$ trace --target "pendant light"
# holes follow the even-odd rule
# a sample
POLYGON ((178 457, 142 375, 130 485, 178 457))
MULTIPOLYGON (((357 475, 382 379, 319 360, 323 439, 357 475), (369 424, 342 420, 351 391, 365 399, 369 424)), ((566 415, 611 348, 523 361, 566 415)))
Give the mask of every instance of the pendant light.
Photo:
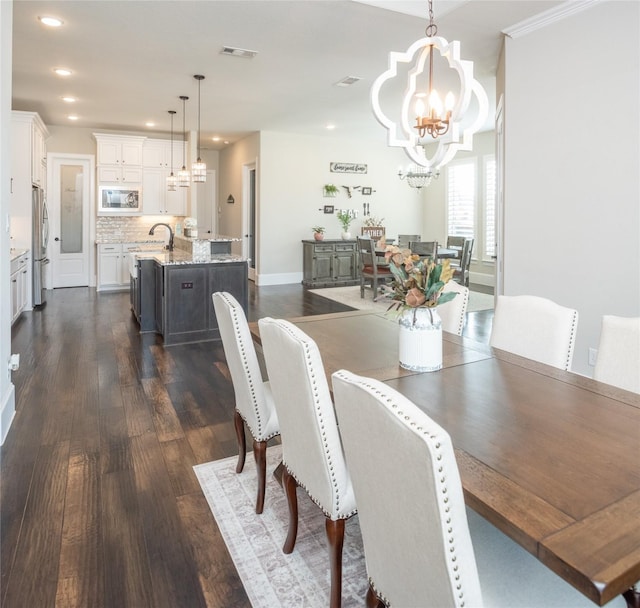
POLYGON ((197 161, 192 164, 192 176, 193 182, 200 182, 198 183, 206 182, 206 164, 201 160, 200 153, 200 115, 201 111, 200 100, 200 94, 201 82, 206 77, 202 75, 194 75, 194 77, 198 82, 198 111, 197 134, 197 161))
POLYGON ((183 105, 183 162, 182 169, 178 171, 178 185, 181 187, 190 187, 190 172, 186 168, 186 138, 185 115, 185 102, 190 98, 186 96, 181 96, 179 97, 182 101, 183 105))
POLYGON ((414 164, 425 168, 435 176, 442 167, 452 160, 458 150, 472 150, 473 136, 484 124, 488 113, 488 99, 483 87, 473 75, 473 62, 460 59, 460 41, 449 42, 438 35, 433 13, 433 0, 428 0, 429 23, 425 31, 426 36, 416 41, 404 52, 389 52, 389 68, 375 80, 371 90, 371 102, 374 116, 388 132, 387 139, 388 145, 402 148, 414 164), (460 86, 457 96, 447 95, 443 104, 434 86, 434 56, 436 52, 448 62, 449 69, 456 73, 460 86), (381 101, 383 86, 390 84, 389 90, 393 90, 392 82, 396 77, 407 78, 404 95, 393 108, 386 104, 384 112, 381 101), (424 75, 428 77, 428 89, 420 92, 418 79, 424 75), (434 154, 428 158, 425 147, 429 145, 434 154), (415 115, 411 107, 414 103, 415 115))
POLYGON ((170 110, 169 112, 171 119, 171 137, 170 168, 170 175, 166 177, 167 189, 169 191, 176 191, 177 179, 173 172, 173 121, 176 111, 170 110))

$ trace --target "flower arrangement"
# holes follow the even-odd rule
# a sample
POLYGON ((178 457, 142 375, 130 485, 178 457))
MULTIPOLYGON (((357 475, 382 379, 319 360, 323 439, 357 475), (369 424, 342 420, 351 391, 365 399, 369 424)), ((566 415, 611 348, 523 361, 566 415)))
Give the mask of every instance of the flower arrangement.
POLYGON ((351 224, 354 218, 350 211, 351 210, 342 209, 337 212, 336 216, 338 220, 342 226, 344 232, 348 232, 351 224))
POLYGON ((431 258, 422 259, 408 249, 401 249, 392 245, 388 245, 385 252, 385 259, 389 262, 389 266, 394 278, 393 285, 393 292, 391 298, 394 302, 389 308, 404 309, 431 308, 449 301, 456 297, 456 292, 442 293, 445 285, 454 276, 448 259, 436 264, 431 258))

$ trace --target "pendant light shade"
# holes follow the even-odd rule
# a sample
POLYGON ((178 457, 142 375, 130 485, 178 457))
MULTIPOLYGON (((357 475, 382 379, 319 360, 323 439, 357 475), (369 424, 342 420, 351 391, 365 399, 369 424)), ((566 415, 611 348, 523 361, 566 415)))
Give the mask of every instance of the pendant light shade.
POLYGON ((183 162, 181 170, 178 171, 177 179, 179 187, 190 187, 190 172, 186 168, 186 138, 185 115, 185 102, 190 98, 186 96, 179 96, 183 104, 183 162))
POLYGON ((171 159, 170 168, 170 175, 166 177, 167 189, 169 191, 176 191, 177 181, 177 176, 174 175, 173 168, 173 121, 176 111, 170 110, 169 112, 171 119, 171 144, 170 161, 171 159))
POLYGON ((198 82, 198 106, 197 139, 197 161, 192 164, 192 176, 193 182, 197 182, 201 183, 206 181, 206 164, 201 160, 200 153, 200 118, 201 114, 200 95, 201 82, 205 77, 202 75, 194 75, 194 77, 198 82))

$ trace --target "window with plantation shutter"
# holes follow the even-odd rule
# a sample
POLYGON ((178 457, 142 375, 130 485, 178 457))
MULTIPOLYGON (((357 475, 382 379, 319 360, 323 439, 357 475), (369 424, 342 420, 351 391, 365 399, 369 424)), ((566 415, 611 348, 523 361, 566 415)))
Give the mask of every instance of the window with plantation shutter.
POLYGON ((485 232, 484 245, 484 260, 491 260, 495 254, 495 244, 496 240, 495 229, 495 207, 496 185, 496 163, 494 155, 484 157, 484 208, 485 212, 484 225, 485 232))
POLYGON ((448 164, 447 169, 447 235, 452 236, 459 236, 469 238, 474 238, 475 234, 476 179, 476 160, 471 160, 448 164))

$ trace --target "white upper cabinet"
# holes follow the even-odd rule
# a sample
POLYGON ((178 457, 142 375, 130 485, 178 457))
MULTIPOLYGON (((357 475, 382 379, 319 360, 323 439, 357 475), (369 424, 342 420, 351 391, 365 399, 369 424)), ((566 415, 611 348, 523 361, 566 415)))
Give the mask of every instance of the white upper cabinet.
POLYGON ((143 144, 146 138, 133 136, 122 136, 93 133, 97 143, 97 170, 99 183, 120 184, 140 184, 142 180, 142 170, 143 144))
MULTIPOLYGON (((143 167, 148 168, 172 168, 171 145, 171 140, 147 139, 144 144, 143 149, 143 167)), ((175 174, 182 164, 182 149, 183 141, 173 141, 173 167, 175 174)))
POLYGON ((143 213, 147 215, 172 215, 181 216, 186 214, 187 200, 187 193, 185 188, 177 187, 176 191, 168 192, 165 179, 170 175, 172 168, 175 175, 182 164, 182 149, 183 141, 173 141, 173 164, 172 160, 172 140, 148 139, 144 142, 143 151, 143 180, 142 184, 143 196, 143 213))

